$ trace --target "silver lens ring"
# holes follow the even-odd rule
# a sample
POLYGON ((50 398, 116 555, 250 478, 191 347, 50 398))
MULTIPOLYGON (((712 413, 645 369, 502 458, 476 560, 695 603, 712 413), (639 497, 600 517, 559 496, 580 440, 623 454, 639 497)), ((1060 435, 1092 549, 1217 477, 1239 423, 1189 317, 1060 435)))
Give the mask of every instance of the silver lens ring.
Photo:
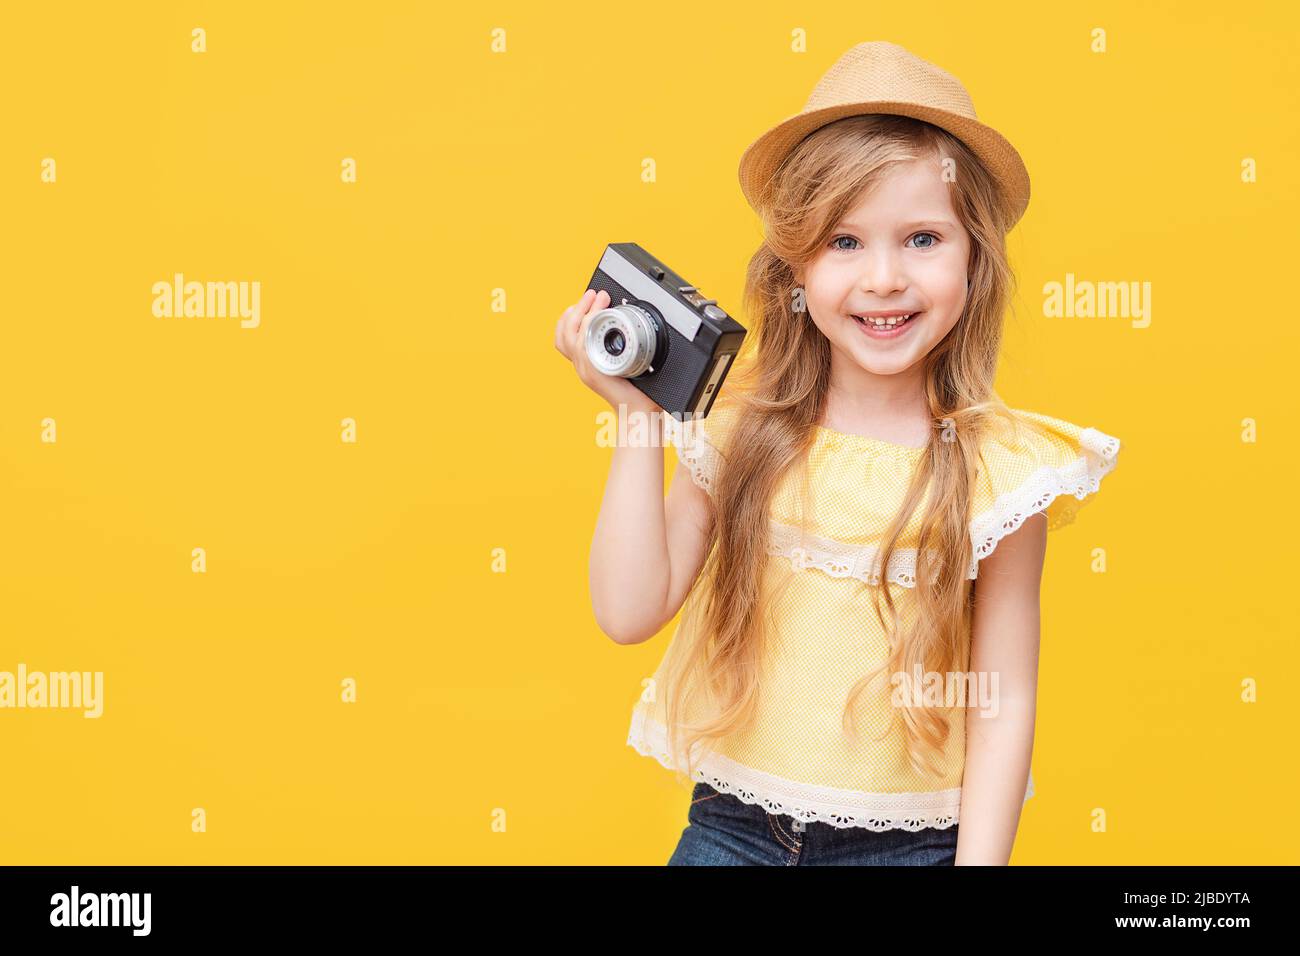
POLYGON ((638 376, 651 367, 655 357, 656 331, 654 320, 648 312, 639 306, 626 303, 601 310, 592 319, 588 327, 585 344, 587 355, 596 369, 605 374, 629 378, 638 376), (608 348, 606 343, 621 343, 621 350, 608 348))

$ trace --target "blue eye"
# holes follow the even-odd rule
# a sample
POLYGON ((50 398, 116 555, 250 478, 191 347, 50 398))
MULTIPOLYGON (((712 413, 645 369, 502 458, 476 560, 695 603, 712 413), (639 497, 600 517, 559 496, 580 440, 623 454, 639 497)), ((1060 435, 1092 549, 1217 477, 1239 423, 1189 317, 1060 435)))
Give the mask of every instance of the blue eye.
MULTIPOLYGON (((840 251, 855 251, 855 247, 848 247, 837 244, 842 240, 848 240, 858 245, 858 241, 853 237, 848 235, 839 235, 832 239, 830 243, 830 248, 840 251)), ((913 246, 913 248, 923 249, 927 249, 931 248, 940 241, 938 236, 932 233, 926 232, 921 232, 911 238, 930 237, 933 241, 928 244, 913 246)))

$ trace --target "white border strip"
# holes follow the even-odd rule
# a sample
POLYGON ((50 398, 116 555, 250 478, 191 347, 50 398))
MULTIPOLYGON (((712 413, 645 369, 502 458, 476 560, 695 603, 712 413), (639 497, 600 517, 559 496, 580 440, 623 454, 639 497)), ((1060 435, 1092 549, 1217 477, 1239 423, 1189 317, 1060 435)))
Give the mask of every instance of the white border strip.
MULTIPOLYGON (((925 792, 878 793, 826 787, 793 781, 745 766, 715 752, 705 756, 692 776, 722 792, 731 794, 748 804, 762 806, 768 813, 791 816, 806 822, 824 822, 839 828, 859 827, 877 831, 900 829, 914 831, 929 827, 946 828, 958 822, 962 788, 925 792)), ((679 770, 669 755, 666 727, 648 715, 645 704, 638 703, 634 710, 627 743, 644 756, 652 756, 667 769, 679 770)), ((1032 773, 1028 780, 1025 801, 1034 795, 1032 773)))

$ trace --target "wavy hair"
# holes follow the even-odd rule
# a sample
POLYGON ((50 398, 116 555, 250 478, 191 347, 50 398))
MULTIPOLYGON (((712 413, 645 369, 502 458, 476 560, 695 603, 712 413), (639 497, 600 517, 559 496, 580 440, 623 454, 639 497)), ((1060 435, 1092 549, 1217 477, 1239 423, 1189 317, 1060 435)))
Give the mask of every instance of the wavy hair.
MULTIPOLYGON (((973 592, 968 577, 972 551, 968 525, 980 437, 994 415, 1015 419, 993 389, 1005 313, 1015 290, 1005 250, 1006 221, 996 181, 965 144, 939 127, 908 117, 872 114, 847 117, 819 128, 797 145, 778 169, 760 211, 765 238, 748 265, 744 298, 752 329, 742 358, 726 386, 739 405, 727 445, 745 453, 719 456, 701 581, 706 584, 705 600, 692 603, 698 626, 680 629, 681 644, 663 675, 668 729, 674 751, 686 754, 685 774, 692 774, 697 742, 707 746, 750 725, 757 707, 765 622, 770 622, 773 596, 763 594, 771 502, 785 474, 806 461, 826 409, 831 363, 830 343, 805 310, 796 310, 799 272, 815 260, 844 216, 895 165, 920 159, 953 160, 959 173, 948 182, 953 209, 970 236, 967 303, 956 324, 923 360, 926 399, 934 428, 897 514, 883 534, 873 606, 890 642, 889 658, 856 682, 844 703, 843 730, 856 734, 854 703, 881 669, 893 674, 964 671, 973 592), (917 543, 916 614, 908 627, 901 620, 887 575, 883 573, 915 513, 924 504, 917 543), (705 716, 689 724, 683 718, 698 711, 705 716)), ((904 724, 909 762, 918 773, 939 774, 936 761, 950 733, 950 721, 941 707, 898 706, 893 716, 904 724)))

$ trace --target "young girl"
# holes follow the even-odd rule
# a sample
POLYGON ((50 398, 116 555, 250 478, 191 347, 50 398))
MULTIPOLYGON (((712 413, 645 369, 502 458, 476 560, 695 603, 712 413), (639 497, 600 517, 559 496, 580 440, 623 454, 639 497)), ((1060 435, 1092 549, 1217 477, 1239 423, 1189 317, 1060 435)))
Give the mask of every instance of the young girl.
MULTIPOLYGON (((750 262, 745 294, 754 349, 732 374, 707 417, 686 422, 655 415, 681 459, 664 504, 661 447, 617 447, 592 546, 589 584, 598 625, 619 644, 644 642, 682 610, 682 618, 658 669, 634 707, 628 743, 696 782, 685 829, 669 864, 1006 864, 1024 802, 1030 795, 1039 630, 1039 586, 1048 529, 1067 524, 1115 464, 1120 442, 1106 433, 1003 404, 992 389, 1011 281, 1003 242, 1028 203, 1028 175, 1011 144, 979 121, 960 82, 891 43, 863 43, 849 51, 821 80, 804 110, 758 139, 741 158, 741 186, 765 223, 765 240, 750 262)), ((588 385, 626 413, 660 411, 629 381, 596 373, 580 347, 587 323, 609 300, 590 292, 557 323, 556 343, 588 385)))

